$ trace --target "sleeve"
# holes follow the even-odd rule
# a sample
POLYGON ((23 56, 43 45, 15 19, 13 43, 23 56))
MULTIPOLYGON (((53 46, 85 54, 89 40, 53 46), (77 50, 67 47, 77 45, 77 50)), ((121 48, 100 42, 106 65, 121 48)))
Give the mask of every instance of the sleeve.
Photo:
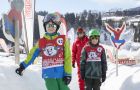
POLYGON ((76 54, 77 50, 76 43, 74 41, 72 48, 72 64, 75 64, 76 58, 76 54))
POLYGON ((64 44, 64 69, 65 75, 63 76, 71 76, 72 71, 72 67, 71 63, 72 65, 71 57, 70 44, 70 42, 66 39, 65 43, 64 44))
POLYGON ((38 43, 30 50, 29 54, 28 54, 26 59, 22 62, 19 64, 21 65, 25 68, 26 68, 31 64, 34 62, 35 58, 39 55, 40 51, 38 44, 38 43))
POLYGON ((101 56, 102 71, 102 74, 105 75, 106 75, 107 67, 106 54, 104 49, 101 56))
POLYGON ((85 77, 85 70, 86 58, 86 52, 85 48, 83 48, 81 54, 81 58, 80 62, 81 60, 80 65, 80 71, 81 77, 85 77))

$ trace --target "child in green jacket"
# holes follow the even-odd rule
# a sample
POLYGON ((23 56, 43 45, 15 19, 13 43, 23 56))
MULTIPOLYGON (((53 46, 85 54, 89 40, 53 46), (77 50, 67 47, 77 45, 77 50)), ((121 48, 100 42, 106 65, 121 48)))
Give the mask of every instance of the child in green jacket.
POLYGON ((87 45, 85 45, 82 51, 81 60, 80 66, 81 76, 84 81, 85 79, 85 90, 100 90, 101 82, 104 82, 106 78, 106 73, 107 67, 106 56, 105 51, 103 47, 104 46, 99 45, 99 41, 100 35, 99 31, 96 29, 92 29, 91 31, 90 29, 89 36, 89 41, 87 45))
POLYGON ((72 68, 71 61, 71 53, 69 43, 65 35, 61 35, 58 33, 57 32, 60 26, 61 20, 60 14, 59 16, 58 13, 51 13, 53 14, 48 14, 44 17, 43 24, 44 28, 46 32, 43 38, 39 39, 38 43, 32 48, 25 61, 24 61, 20 63, 20 67, 16 69, 16 73, 20 75, 22 75, 22 71, 26 69, 29 65, 33 63, 36 57, 41 53, 42 57, 42 76, 45 81, 46 86, 47 90, 70 90, 68 86, 66 86, 70 83, 71 79, 72 68))

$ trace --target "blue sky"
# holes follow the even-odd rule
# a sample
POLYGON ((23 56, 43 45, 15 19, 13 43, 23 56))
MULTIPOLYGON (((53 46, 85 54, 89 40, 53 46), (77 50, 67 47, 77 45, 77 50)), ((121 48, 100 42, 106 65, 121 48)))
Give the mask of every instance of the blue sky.
POLYGON ((36 0, 36 9, 37 11, 42 10, 46 10, 50 12, 58 11, 62 13, 71 12, 80 12, 86 9, 87 10, 97 10, 102 11, 106 10, 106 11, 111 9, 114 8, 112 9, 117 8, 121 8, 123 9, 135 7, 139 5, 140 7, 140 0, 139 1, 137 0, 36 0))
MULTIPOLYGON (((140 0, 36 0, 36 11, 43 10, 41 11, 47 10, 45 11, 53 12, 57 11, 64 14, 64 13, 69 12, 74 12, 78 13, 83 11, 84 10, 91 10, 106 11, 111 9, 120 8, 124 9, 131 8, 135 7, 140 6, 140 0)), ((8 4, 8 0, 0 0, 1 4, 0 2, 0 18, 2 13, 8 12, 8 10, 10 7, 9 2, 8 4)))

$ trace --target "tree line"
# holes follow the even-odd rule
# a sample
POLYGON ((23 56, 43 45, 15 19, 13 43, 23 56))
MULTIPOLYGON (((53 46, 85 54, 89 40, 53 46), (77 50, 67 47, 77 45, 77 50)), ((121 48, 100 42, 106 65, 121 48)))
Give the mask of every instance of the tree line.
MULTIPOLYGON (((75 29, 79 27, 87 28, 88 26, 89 29, 95 27, 100 27, 102 25, 101 16, 101 12, 99 12, 88 10, 90 11, 85 10, 84 11, 78 14, 79 13, 67 13, 63 15, 61 15, 65 18, 67 25, 68 29, 72 27, 75 29)), ((49 13, 45 11, 39 11, 41 12, 36 12, 35 16, 39 15, 44 16, 49 13)), ((36 16, 35 18, 37 18, 36 16)))
MULTIPOLYGON (((73 27, 75 31, 78 27, 81 27, 85 29, 86 30, 90 30, 92 28, 97 28, 101 29, 101 28, 105 30, 105 28, 101 19, 102 19, 103 16, 106 16, 106 13, 108 13, 108 17, 109 16, 112 14, 112 11, 111 14, 108 12, 102 13, 104 12, 100 12, 89 10, 90 11, 84 10, 83 12, 79 13, 67 13, 63 15, 61 15, 65 18, 67 25, 68 30, 72 27, 73 27)), ((44 16, 50 12, 44 11, 38 11, 40 12, 35 12, 34 23, 34 43, 40 38, 39 33, 38 15, 44 16)), ((135 11, 135 9, 133 10, 127 10, 121 11, 117 10, 113 12, 114 17, 115 16, 129 16, 140 15, 140 10, 135 11)), ((138 34, 136 33, 135 33, 134 37, 134 41, 136 42, 139 41, 140 43, 140 38, 138 34)), ((138 26, 136 27, 134 27, 135 32, 137 32, 140 31, 140 27, 138 26)), ((113 22, 114 21, 110 20, 107 22, 112 26, 113 26, 113 22)), ((120 25, 118 26, 120 26, 123 21, 120 21, 120 25)))
MULTIPOLYGON (((112 12, 112 11, 104 12, 104 13, 103 12, 93 11, 93 10, 89 10, 89 11, 85 10, 82 12, 81 13, 67 13, 62 15, 65 19, 67 24, 68 31, 70 28, 73 27, 75 31, 78 27, 81 27, 84 28, 85 30, 90 30, 91 28, 100 28, 103 27, 102 20, 101 20, 103 16, 105 16, 108 15, 109 16, 112 15, 113 12, 113 16, 134 16, 134 15, 140 15, 140 10, 138 9, 136 10, 136 9, 133 9, 133 10, 123 10, 122 12, 121 10, 117 10, 112 12)), ((34 42, 36 42, 39 39, 40 36, 39 36, 39 24, 38 24, 38 15, 44 16, 49 13, 49 12, 46 11, 39 11, 39 12, 35 12, 35 15, 34 15, 34 35, 33 36, 34 36, 34 42)), ((112 24, 112 21, 110 20, 108 21, 108 23, 112 24)), ((139 31, 139 27, 136 28, 138 32, 139 31)), ((3 38, 5 37, 3 35, 0 35, 3 38)), ((0 25, 1 27, 0 29, 2 29, 2 25, 0 25)), ((2 24, 1 20, 0 21, 1 23, 0 24, 2 24)), ((1 32, 2 30, 0 30, 1 32)), ((137 36, 137 35, 136 35, 137 36)), ((139 40, 140 40, 140 39, 139 40)))

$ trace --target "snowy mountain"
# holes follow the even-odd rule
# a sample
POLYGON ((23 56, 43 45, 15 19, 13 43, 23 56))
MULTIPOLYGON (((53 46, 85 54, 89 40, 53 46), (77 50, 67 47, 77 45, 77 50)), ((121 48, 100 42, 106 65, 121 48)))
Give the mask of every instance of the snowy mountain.
POLYGON ((128 9, 126 10, 130 11, 140 11, 140 7, 137 7, 128 9))

